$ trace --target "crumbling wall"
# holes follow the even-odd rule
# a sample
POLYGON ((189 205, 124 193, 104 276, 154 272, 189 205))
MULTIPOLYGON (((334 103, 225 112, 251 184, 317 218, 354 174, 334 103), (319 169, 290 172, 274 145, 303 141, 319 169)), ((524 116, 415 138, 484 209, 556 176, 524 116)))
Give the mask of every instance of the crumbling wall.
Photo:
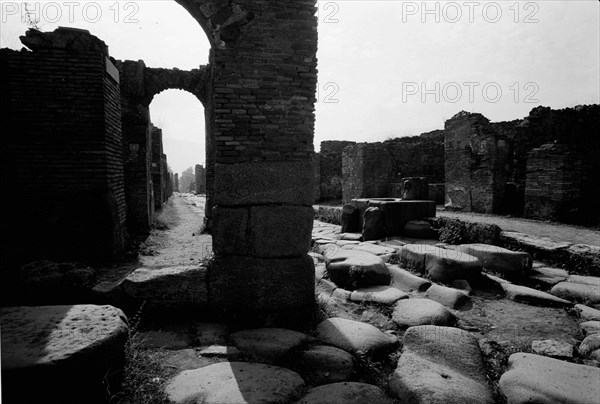
POLYGON ((356 142, 350 141, 325 141, 321 143, 319 156, 320 164, 319 171, 320 169, 320 199, 325 201, 342 200, 342 153, 345 147, 356 144, 356 142))
POLYGON ((125 223, 126 213, 123 172, 123 155, 121 133, 121 103, 119 97, 119 74, 109 57, 107 45, 84 30, 60 28, 50 33, 29 30, 21 40, 31 51, 0 50, 0 59, 4 74, 0 90, 6 128, 19 128, 2 143, 2 153, 5 164, 3 179, 8 183, 5 188, 17 193, 19 198, 8 200, 8 218, 4 223, 3 233, 8 235, 5 262, 20 262, 37 258, 62 260, 69 259, 108 259, 118 257, 124 250, 126 236, 125 223))
POLYGON ((496 131, 487 118, 480 114, 469 113, 463 111, 453 117, 445 123, 445 173, 446 195, 446 209, 452 209, 485 213, 499 213, 503 204, 507 179, 506 165, 509 158, 510 147, 507 138, 496 131))
POLYGON ((372 198, 387 197, 391 174, 391 160, 389 150, 381 143, 357 143, 359 144, 347 146, 344 150, 342 155, 343 189, 343 203, 349 203, 351 199, 360 198, 372 198))

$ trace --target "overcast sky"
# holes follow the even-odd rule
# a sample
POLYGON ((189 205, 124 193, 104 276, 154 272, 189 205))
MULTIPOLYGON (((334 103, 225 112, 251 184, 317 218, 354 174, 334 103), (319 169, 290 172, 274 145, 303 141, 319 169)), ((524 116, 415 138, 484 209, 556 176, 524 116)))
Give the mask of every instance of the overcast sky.
MULTIPOLYGON (((398 1, 338 0, 319 2, 319 89, 316 110, 315 149, 325 140, 381 141, 391 137, 413 135, 443 127, 444 121, 461 110, 482 113, 494 122, 525 117, 531 109, 539 105, 561 108, 584 104, 599 103, 600 49, 600 4, 597 0, 495 1, 398 1)), ((51 31, 60 25, 86 29, 107 43, 111 56, 119 59, 144 60, 147 66, 189 69, 208 63, 209 44, 203 31, 193 18, 176 2, 155 0, 78 2, 65 0, 53 2, 29 2, 29 10, 42 31, 51 31)), ((156 96, 151 105, 152 122, 163 129, 164 145, 170 166, 178 173, 197 163, 204 163, 204 122, 203 107, 195 97, 182 91, 168 90, 156 96)), ((18 38, 27 28, 24 2, 1 1, 1 47, 20 49, 22 45, 18 38)))

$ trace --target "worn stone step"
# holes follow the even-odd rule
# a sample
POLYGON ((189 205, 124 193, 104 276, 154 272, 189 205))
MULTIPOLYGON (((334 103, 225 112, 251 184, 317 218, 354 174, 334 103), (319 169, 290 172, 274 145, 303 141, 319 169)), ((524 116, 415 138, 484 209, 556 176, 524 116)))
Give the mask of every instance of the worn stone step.
POLYGON ((515 285, 510 283, 500 283, 501 286, 504 290, 508 299, 519 302, 534 305, 554 307, 566 307, 574 305, 569 301, 545 292, 519 285, 515 285))
POLYGON ((396 265, 387 265, 389 271, 391 276, 391 285, 396 288, 403 291, 408 292, 416 291, 417 292, 423 292, 431 286, 431 282, 412 273, 396 265))
POLYGON ((481 262, 485 269, 503 274, 507 279, 521 279, 528 275, 532 267, 532 258, 527 252, 517 252, 493 245, 485 244, 463 244, 456 247, 456 250, 477 257, 481 262))
POLYGON ((378 353, 382 351, 388 351, 397 345, 398 341, 396 337, 384 333, 372 325, 360 322, 336 317, 332 317, 318 324, 316 328, 317 338, 323 343, 335 346, 348 352, 353 353, 360 351, 364 353, 378 353))
POLYGON ((390 274, 385 264, 380 257, 363 251, 349 250, 340 250, 332 254, 326 256, 326 265, 330 278, 337 286, 348 289, 353 289, 376 285, 389 285, 390 281, 390 274))
POLYGON ((393 287, 387 286, 373 286, 371 287, 358 289, 353 291, 350 297, 350 301, 361 302, 372 302, 391 305, 402 299, 407 299, 409 295, 393 287))
POLYGON ((424 325, 438 325, 443 326, 454 325, 456 318, 454 314, 441 304, 433 300, 421 298, 411 298, 398 301, 395 306, 392 316, 393 321, 402 328, 424 325))
POLYGON ((427 298, 442 304, 447 307, 454 309, 458 309, 467 308, 472 305, 471 300, 467 293, 456 289, 435 284, 432 284, 430 288, 429 287, 423 295, 427 298))
POLYGON ((292 330, 281 328, 260 328, 254 329, 242 330, 231 334, 231 338, 235 344, 243 354, 255 361, 264 363, 275 364, 279 362, 293 350, 306 343, 314 340, 313 338, 305 334, 292 330))
POLYGON ((593 304, 600 303, 600 286, 581 283, 566 282, 562 282, 555 285, 550 291, 552 294, 561 298, 584 303, 591 303, 593 304))

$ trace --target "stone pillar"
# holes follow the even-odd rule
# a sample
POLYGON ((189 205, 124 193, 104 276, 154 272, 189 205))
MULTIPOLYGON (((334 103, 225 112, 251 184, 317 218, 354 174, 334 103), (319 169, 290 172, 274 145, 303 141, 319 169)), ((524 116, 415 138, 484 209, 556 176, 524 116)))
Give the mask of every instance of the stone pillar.
POLYGON ((178 173, 174 173, 173 184, 174 193, 175 192, 180 192, 179 185, 179 177, 178 173))
POLYGON ((391 162, 389 153, 381 143, 359 143, 359 144, 347 146, 344 150, 342 156, 342 163, 343 181, 342 185, 343 193, 343 203, 349 203, 352 199, 361 198, 376 198, 387 197, 391 174, 391 162))
POLYGON ((343 198, 342 185, 342 156, 344 148, 357 143, 350 141, 322 141, 320 148, 320 156, 319 163, 320 177, 318 182, 320 190, 320 198, 326 201, 339 200, 343 198))
POLYGON ((528 154, 525 196, 525 217, 546 220, 573 222, 577 220, 580 213, 578 209, 580 204, 582 175, 582 162, 579 155, 575 151, 573 147, 559 144, 546 144, 538 148, 534 149, 528 154))
POLYGON ((163 184, 161 164, 163 152, 162 135, 162 130, 159 128, 151 124, 152 147, 151 164, 151 169, 153 192, 154 211, 161 211, 164 199, 162 182, 163 184))
POLYGON ((198 194, 205 194, 206 192, 206 171, 202 165, 198 164, 196 165, 195 166, 195 171, 196 193, 198 194))
POLYGON ((483 213, 495 213, 499 211, 502 205, 507 181, 505 167, 509 157, 507 140, 494 130, 487 118, 480 114, 474 113, 468 113, 463 111, 453 117, 445 123, 445 168, 446 208, 450 209, 483 213))
POLYGON ((208 105, 215 145, 214 206, 212 210, 214 259, 210 262, 208 273, 209 304, 215 311, 257 324, 306 325, 314 313, 314 265, 307 253, 310 246, 313 219, 314 185, 313 136, 316 81, 317 22, 315 0, 257 2, 248 0, 230 2, 217 13, 201 11, 212 27, 214 17, 221 22, 220 29, 211 32, 212 95, 208 105))

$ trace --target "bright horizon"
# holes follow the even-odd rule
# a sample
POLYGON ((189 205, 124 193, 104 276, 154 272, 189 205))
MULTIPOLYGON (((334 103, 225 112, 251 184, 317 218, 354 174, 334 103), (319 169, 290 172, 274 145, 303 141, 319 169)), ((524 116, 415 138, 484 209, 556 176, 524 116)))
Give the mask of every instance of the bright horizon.
MULTIPOLYGON (((316 105, 315 150, 325 140, 382 141, 391 137, 407 136, 442 128, 445 120, 462 110, 481 113, 494 122, 524 118, 532 108, 541 105, 557 108, 600 103, 600 4, 596 0, 495 2, 395 1, 319 1, 318 100, 316 105)), ((29 2, 29 7, 39 19, 38 26, 43 31, 52 31, 59 26, 77 27, 88 30, 107 44, 112 58, 123 60, 144 60, 147 66, 191 70, 208 62, 209 44, 204 31, 185 9, 174 1, 148 0, 133 2, 122 1, 72 2, 29 2)), ((155 96, 150 106, 152 122, 163 130, 163 142, 170 166, 176 174, 205 161, 203 106, 193 95, 179 90, 168 90, 155 96)), ((1 1, 1 47, 16 49, 23 47, 18 38, 27 30, 23 3, 1 1)))

